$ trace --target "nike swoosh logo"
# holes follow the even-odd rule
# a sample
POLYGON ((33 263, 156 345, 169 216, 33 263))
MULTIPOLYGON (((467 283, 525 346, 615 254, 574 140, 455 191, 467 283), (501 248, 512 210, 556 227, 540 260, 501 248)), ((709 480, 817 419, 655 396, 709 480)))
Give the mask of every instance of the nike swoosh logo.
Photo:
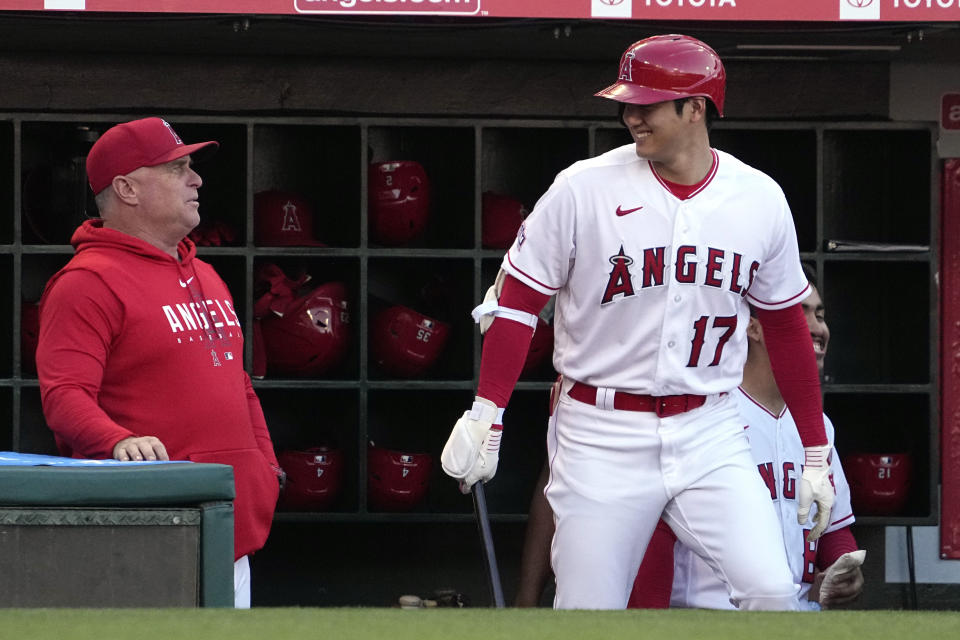
POLYGON ((179 280, 179 282, 180 286, 186 288, 190 282, 194 279, 194 277, 190 277, 185 283, 183 280, 179 280))
POLYGON ((616 210, 616 214, 618 217, 627 215, 628 214, 639 210, 643 208, 643 206, 638 207, 624 210, 618 205, 616 210))

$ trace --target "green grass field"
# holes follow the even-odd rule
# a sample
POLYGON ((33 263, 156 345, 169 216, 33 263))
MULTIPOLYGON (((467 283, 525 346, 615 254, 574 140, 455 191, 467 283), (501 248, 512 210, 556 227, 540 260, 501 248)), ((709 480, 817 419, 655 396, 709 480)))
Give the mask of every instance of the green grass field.
POLYGON ((960 637, 960 612, 848 611, 814 613, 683 611, 555 611, 547 609, 449 609, 411 610, 367 608, 260 608, 242 611, 221 609, 15 609, 0 611, 0 637, 4 640, 106 640, 112 638, 234 640, 314 639, 337 640, 380 638, 387 640, 458 640, 648 638, 662 640, 708 639, 713 640, 830 640, 894 638, 901 640, 950 639, 960 637))

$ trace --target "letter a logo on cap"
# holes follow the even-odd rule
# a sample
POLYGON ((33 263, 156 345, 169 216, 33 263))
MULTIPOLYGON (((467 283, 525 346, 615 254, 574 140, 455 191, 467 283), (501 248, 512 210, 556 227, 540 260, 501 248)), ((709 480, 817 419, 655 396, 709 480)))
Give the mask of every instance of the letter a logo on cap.
POLYGON ((172 127, 166 120, 162 120, 163 124, 168 130, 173 137, 177 145, 182 145, 183 143, 179 136, 175 132, 172 127))
POLYGON ((283 206, 283 218, 281 230, 284 231, 302 231, 301 224, 298 215, 296 205, 289 201, 288 201, 283 206))
POLYGON ((635 57, 635 52, 626 52, 623 57, 621 63, 619 75, 619 79, 632 82, 632 64, 635 57))

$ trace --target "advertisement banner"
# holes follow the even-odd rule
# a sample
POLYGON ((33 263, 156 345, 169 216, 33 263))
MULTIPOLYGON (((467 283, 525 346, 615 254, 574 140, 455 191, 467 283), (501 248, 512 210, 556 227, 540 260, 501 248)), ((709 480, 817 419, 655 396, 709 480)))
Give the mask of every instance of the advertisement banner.
POLYGON ((273 15, 295 14, 308 15, 440 15, 458 17, 590 19, 614 20, 787 21, 827 22, 856 21, 960 22, 960 0, 135 0, 0 0, 0 11, 27 11, 124 12, 273 15))

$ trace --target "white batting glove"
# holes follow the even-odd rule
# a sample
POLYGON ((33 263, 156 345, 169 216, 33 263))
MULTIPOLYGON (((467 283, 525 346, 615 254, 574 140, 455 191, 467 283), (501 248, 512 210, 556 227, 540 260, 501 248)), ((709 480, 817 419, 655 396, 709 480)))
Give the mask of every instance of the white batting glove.
POLYGON ((446 474, 458 480, 461 492, 467 494, 477 481, 486 482, 493 478, 497 470, 502 427, 502 409, 498 409, 492 402, 478 397, 470 410, 466 412, 455 424, 441 455, 441 465, 446 474))
POLYGON ((804 447, 805 457, 805 463, 799 486, 797 516, 798 523, 802 525, 807 524, 812 504, 817 503, 817 512, 815 518, 815 525, 808 535, 806 540, 811 542, 819 538, 829 524, 832 506, 834 501, 834 489, 829 477, 830 473, 830 462, 832 447, 828 445, 804 447))
POLYGON ((833 603, 843 604, 856 598, 861 593, 863 584, 862 572, 860 568, 865 559, 866 550, 859 550, 846 553, 839 558, 826 570, 819 590, 818 599, 821 605, 825 607, 833 603))

